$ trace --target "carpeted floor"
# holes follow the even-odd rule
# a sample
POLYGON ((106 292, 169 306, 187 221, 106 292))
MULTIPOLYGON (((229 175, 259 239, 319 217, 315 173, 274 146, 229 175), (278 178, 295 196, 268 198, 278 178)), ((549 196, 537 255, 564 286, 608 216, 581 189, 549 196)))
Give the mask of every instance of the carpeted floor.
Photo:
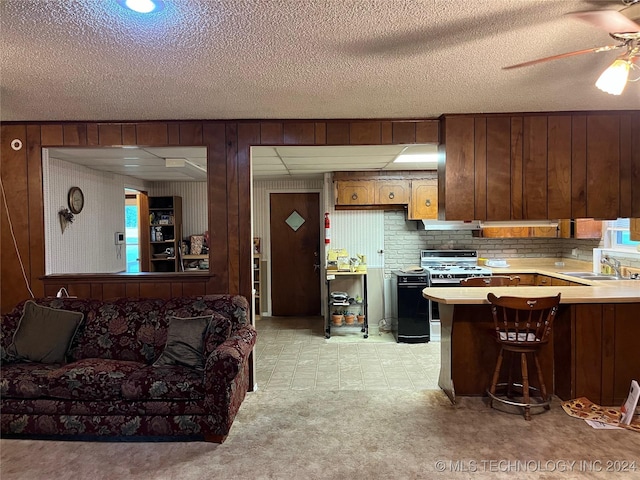
POLYGON ((165 479, 193 480, 212 479, 413 479, 446 478, 464 479, 495 478, 523 479, 530 478, 556 479, 561 478, 640 478, 640 434, 622 430, 594 430, 583 421, 564 414, 556 398, 550 411, 536 416, 529 423, 519 416, 489 409, 482 398, 463 398, 453 407, 441 391, 420 391, 260 391, 248 394, 226 442, 220 445, 197 442, 102 442, 4 439, 0 441, 0 473, 2 480, 165 479))

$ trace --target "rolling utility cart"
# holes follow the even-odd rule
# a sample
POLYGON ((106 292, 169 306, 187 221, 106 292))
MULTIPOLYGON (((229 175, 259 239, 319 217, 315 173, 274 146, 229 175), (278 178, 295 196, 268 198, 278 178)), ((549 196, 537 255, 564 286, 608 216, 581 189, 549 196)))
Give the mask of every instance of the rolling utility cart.
POLYGON ((366 271, 357 272, 335 271, 329 271, 326 276, 328 307, 325 316, 325 338, 329 339, 331 336, 331 327, 341 328, 358 327, 364 335, 364 338, 368 338, 367 274, 366 271), (331 284, 332 280, 345 278, 352 277, 353 279, 360 280, 362 287, 362 298, 360 302, 351 303, 347 295, 339 295, 340 292, 334 292, 332 297, 331 284), (342 312, 345 310, 353 310, 353 318, 349 318, 343 314, 334 315, 334 312, 342 312))

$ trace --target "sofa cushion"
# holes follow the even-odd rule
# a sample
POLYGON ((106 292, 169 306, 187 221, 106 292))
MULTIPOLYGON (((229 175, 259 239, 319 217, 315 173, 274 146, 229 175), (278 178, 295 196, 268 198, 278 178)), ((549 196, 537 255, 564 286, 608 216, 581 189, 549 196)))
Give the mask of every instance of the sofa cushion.
POLYGON ((83 313, 67 310, 57 309, 39 305, 32 301, 27 301, 24 305, 24 312, 21 318, 9 349, 9 354, 14 358, 19 360, 50 364, 65 362, 70 343, 77 329, 83 318, 83 313))
POLYGON ((80 342, 75 342, 70 352, 72 361, 89 358, 98 358, 122 360, 151 364, 161 353, 166 340, 166 332, 168 321, 162 311, 164 300, 158 299, 126 298, 121 298, 111 301, 105 301, 98 304, 90 319, 86 321, 82 328, 80 342))
POLYGON ((161 355, 153 365, 160 366, 178 365, 199 370, 204 370, 204 356, 203 358, 205 336, 214 316, 212 315, 198 317, 182 318, 173 316, 169 318, 169 326, 166 345, 161 355))
POLYGON ((193 369, 181 366, 149 366, 129 374, 122 384, 122 393, 124 398, 130 400, 191 400, 204 398, 204 374, 193 369))
POLYGON ((0 396, 3 398, 41 398, 48 390, 48 374, 53 371, 59 368, 60 364, 22 363, 16 363, 2 366, 0 373, 0 396))
POLYGON ((49 373, 48 377, 49 385, 47 395, 54 398, 67 399, 98 400, 105 400, 121 398, 121 386, 124 379, 137 370, 143 369, 146 365, 140 362, 93 358, 80 360, 63 366, 49 373))

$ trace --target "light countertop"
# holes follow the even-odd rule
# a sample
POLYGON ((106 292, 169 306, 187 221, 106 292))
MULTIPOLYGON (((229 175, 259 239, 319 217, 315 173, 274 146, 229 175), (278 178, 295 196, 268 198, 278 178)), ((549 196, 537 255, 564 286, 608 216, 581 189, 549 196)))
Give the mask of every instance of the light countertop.
POLYGON ((528 273, 545 275, 584 284, 584 286, 530 286, 508 287, 428 287, 423 290, 423 296, 437 302, 447 304, 480 304, 489 303, 486 299, 487 293, 492 292, 498 296, 522 296, 526 297, 547 296, 554 296, 561 292, 561 303, 565 304, 580 303, 631 303, 640 302, 640 280, 630 280, 602 281, 582 279, 566 275, 562 272, 592 271, 592 263, 569 259, 547 258, 507 258, 508 267, 491 268, 493 274, 500 275, 524 274, 528 273), (555 263, 560 261, 564 262, 564 266, 556 266, 555 263))

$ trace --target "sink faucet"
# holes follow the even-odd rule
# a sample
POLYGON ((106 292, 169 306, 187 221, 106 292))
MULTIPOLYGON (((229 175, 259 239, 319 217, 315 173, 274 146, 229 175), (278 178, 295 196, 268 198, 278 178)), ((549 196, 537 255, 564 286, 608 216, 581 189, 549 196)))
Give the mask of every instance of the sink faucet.
POLYGON ((609 255, 606 255, 601 258, 601 263, 610 266, 614 271, 615 277, 619 278, 623 278, 623 276, 621 272, 621 266, 620 261, 614 258, 613 259, 608 256, 609 255))

